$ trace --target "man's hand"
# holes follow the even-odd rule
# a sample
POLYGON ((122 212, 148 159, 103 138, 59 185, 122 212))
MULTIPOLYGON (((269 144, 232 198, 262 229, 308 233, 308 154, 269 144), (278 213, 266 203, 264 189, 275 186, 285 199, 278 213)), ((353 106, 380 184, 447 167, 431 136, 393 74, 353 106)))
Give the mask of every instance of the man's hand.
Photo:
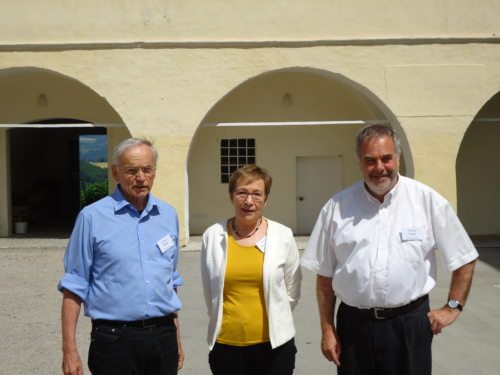
MULTIPOLYGON (((176 328, 177 343, 178 349, 178 370, 180 370, 183 366, 185 357, 184 354, 181 341, 180 332, 179 318, 178 317, 175 313, 174 324, 176 328)), ((176 288, 175 291, 177 292, 176 288)))
POLYGON ((68 290, 64 290, 61 316, 62 332, 62 347, 63 355, 62 370, 65 375, 83 375, 83 368, 80 356, 77 350, 76 339, 76 328, 81 306, 81 301, 79 297, 68 290))
MULTIPOLYGON (((475 260, 453 271, 449 294, 448 295, 448 299, 454 299, 460 301, 464 306, 470 290, 476 261, 475 260)), ((441 333, 442 329, 448 326, 454 322, 460 313, 459 309, 453 309, 446 306, 439 309, 430 311, 428 315, 431 325, 431 329, 434 334, 437 334, 441 333)))
POLYGON ((178 357, 178 370, 180 370, 183 366, 185 357, 183 352, 182 348, 179 348, 178 357))
POLYGON ((320 313, 320 324, 322 333, 321 348, 323 354, 329 361, 334 362, 338 367, 340 364, 340 353, 341 351, 340 344, 333 321, 336 299, 332 287, 332 278, 319 275, 317 275, 316 288, 319 313, 320 313))
POLYGON ((83 369, 81 360, 79 354, 77 350, 64 350, 63 353, 62 372, 63 370, 64 375, 83 375, 83 369))
POLYGON ((340 357, 341 349, 339 340, 335 333, 331 331, 326 331, 322 333, 321 348, 323 354, 330 362, 334 362, 338 366, 340 366, 340 357))
POLYGON ((452 324, 457 318, 460 312, 458 309, 452 309, 446 306, 440 309, 429 311, 428 315, 431 325, 431 329, 433 333, 437 335, 437 334, 441 333, 442 329, 452 324))

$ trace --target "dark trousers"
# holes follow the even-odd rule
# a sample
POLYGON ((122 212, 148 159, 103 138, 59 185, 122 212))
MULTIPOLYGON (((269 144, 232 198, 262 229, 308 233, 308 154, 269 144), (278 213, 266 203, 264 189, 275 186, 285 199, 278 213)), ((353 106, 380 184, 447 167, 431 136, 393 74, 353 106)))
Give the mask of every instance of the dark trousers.
POLYGON ((173 375, 177 374, 178 356, 178 348, 175 325, 146 328, 126 327, 94 326, 91 333, 91 342, 89 350, 88 366, 92 374, 97 375, 173 375))
POLYGON ((381 320, 341 303, 337 313, 337 331, 341 345, 340 366, 337 371, 339 375, 430 375, 432 367, 431 345, 433 337, 429 320, 427 316, 429 309, 429 303, 428 298, 423 304, 414 310, 394 317, 381 320))
POLYGON ((292 375, 295 367, 295 357, 297 350, 295 345, 293 337, 291 340, 272 350, 270 343, 266 343, 247 346, 235 346, 216 343, 209 355, 209 363, 212 374, 217 375, 292 375))

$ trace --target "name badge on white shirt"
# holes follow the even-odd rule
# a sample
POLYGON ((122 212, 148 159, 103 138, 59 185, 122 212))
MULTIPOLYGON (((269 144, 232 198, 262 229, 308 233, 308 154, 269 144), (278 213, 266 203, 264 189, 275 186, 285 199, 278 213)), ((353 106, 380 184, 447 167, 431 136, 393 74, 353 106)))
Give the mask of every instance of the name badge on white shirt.
POLYGON ((423 228, 419 227, 413 227, 411 228, 403 228, 401 232, 401 237, 402 241, 423 241, 425 237, 423 228))
POLYGON ((267 236, 265 236, 256 242, 255 246, 263 253, 265 252, 265 249, 267 240, 267 236))
POLYGON ((157 245, 162 253, 175 246, 175 242, 174 241, 170 235, 167 235, 161 239, 157 242, 157 245))

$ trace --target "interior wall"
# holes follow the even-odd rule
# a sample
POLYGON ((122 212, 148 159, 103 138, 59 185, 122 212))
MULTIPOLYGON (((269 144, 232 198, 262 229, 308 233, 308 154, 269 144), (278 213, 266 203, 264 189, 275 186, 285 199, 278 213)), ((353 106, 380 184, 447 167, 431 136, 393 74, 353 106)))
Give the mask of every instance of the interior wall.
POLYGON ((71 196, 72 189, 71 182, 72 175, 71 154, 73 152, 71 142, 75 140, 75 134, 73 130, 47 129, 11 129, 10 134, 11 156, 11 187, 14 207, 18 206, 37 205, 32 210, 31 214, 45 218, 49 215, 58 215, 69 216, 71 212, 70 202, 73 200, 71 196))
POLYGON ((481 235, 500 234, 500 221, 499 217, 500 207, 500 122, 495 123, 481 122, 472 124, 467 131, 463 139, 457 159, 457 182, 458 214, 468 233, 472 235, 481 235))
MULTIPOLYGON (((256 138, 256 164, 269 170, 273 179, 271 195, 264 211, 265 215, 284 224, 295 230, 296 226, 296 156, 311 156, 342 155, 345 164, 343 180, 344 187, 358 180, 361 176, 357 164, 357 157, 354 150, 354 139, 360 126, 292 126, 286 127, 251 127, 229 128, 204 127, 200 129, 196 141, 192 144, 193 150, 188 167, 190 178, 190 234, 200 234, 210 225, 217 221, 234 216, 234 209, 229 201, 228 184, 220 183, 220 158, 219 143, 221 138, 256 138)), ((322 183, 319 179, 310 183, 322 183)))

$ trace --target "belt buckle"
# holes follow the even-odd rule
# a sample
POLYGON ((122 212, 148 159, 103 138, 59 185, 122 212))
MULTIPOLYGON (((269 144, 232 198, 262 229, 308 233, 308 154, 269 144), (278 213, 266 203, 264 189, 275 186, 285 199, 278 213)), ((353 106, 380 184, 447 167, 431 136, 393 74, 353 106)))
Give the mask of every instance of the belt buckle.
POLYGON ((384 308, 375 308, 373 309, 375 318, 379 320, 382 320, 386 319, 386 316, 380 315, 382 313, 387 309, 384 308))
POLYGON ((156 327, 156 324, 153 322, 149 324, 145 323, 149 320, 142 320, 142 328, 152 328, 156 327))

